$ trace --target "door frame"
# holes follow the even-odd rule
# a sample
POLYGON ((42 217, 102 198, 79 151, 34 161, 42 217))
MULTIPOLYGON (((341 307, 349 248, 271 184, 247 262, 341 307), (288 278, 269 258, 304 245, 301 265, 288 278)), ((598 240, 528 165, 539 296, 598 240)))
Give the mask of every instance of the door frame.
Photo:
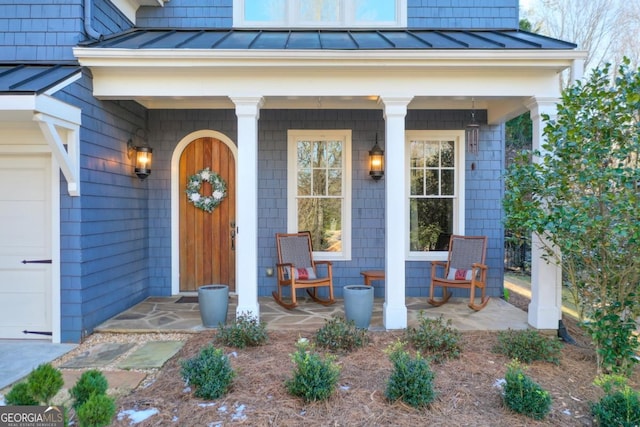
MULTIPOLYGON (((179 206, 179 199, 184 193, 184 189, 179 188, 179 176, 180 158, 185 148, 196 139, 208 137, 217 139, 224 143, 229 149, 233 155, 236 180, 238 176, 237 146, 229 137, 217 131, 211 130, 200 130, 191 133, 182 138, 176 146, 173 152, 171 162, 171 266, 172 270, 171 275, 171 295, 178 295, 180 292, 180 256, 179 245, 180 241, 179 224, 180 217, 179 206)), ((235 268, 237 278, 238 263, 236 259, 235 268)), ((236 212, 238 207, 237 204, 238 197, 236 195, 236 212)))

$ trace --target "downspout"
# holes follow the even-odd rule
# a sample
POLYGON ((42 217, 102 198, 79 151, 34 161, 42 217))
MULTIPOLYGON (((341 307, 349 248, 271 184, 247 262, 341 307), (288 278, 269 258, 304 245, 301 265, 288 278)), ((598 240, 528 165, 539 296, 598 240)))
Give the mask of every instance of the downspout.
POLYGON ((99 40, 104 36, 96 30, 92 27, 92 18, 93 0, 84 0, 84 29, 87 36, 93 39, 99 40))

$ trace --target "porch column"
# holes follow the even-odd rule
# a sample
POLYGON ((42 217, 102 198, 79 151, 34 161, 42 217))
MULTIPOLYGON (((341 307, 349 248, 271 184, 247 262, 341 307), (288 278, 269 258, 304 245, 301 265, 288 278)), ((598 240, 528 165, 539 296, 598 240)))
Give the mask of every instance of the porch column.
POLYGON ((405 236, 407 232, 407 218, 405 210, 406 201, 405 180, 405 118, 407 111, 407 106, 413 97, 381 97, 381 102, 384 107, 384 116, 386 124, 385 141, 385 268, 385 300, 383 308, 383 323, 386 329, 403 329, 407 327, 407 309, 405 303, 405 236))
MULTIPOLYGON (((533 235, 531 245, 532 249, 531 258, 531 302, 528 308, 528 324, 537 329, 557 330, 562 313, 562 271, 561 266, 551 260, 548 262, 541 257, 544 253, 542 248, 544 243, 538 236, 533 235)), ((547 114, 551 118, 555 118, 557 98, 535 98, 526 106, 529 108, 532 121, 532 149, 543 151, 541 147, 544 142, 542 114, 547 114)), ((540 158, 534 157, 533 162, 539 162, 540 158)), ((557 256, 559 261, 561 255, 558 251, 557 256)))
POLYGON ((258 260, 257 254, 258 240, 258 209, 257 205, 258 183, 258 126, 259 110, 263 103, 263 97, 231 97, 236 107, 238 150, 236 187, 237 191, 236 227, 236 286, 238 297, 236 315, 249 314, 254 317, 259 318, 257 270, 258 260))

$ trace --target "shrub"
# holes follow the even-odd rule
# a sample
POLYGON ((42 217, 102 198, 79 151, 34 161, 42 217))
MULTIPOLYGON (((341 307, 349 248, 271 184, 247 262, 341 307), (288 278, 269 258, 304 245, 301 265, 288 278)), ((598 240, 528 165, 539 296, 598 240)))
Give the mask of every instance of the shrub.
POLYGON ((521 365, 517 360, 513 360, 507 367, 507 371, 505 376, 504 397, 504 401, 508 408, 515 412, 522 414, 534 419, 541 420, 550 412, 552 399, 549 392, 545 390, 538 384, 525 374, 521 365))
POLYGON ((27 382, 29 394, 38 402, 48 405, 50 401, 61 389, 64 383, 61 372, 49 363, 45 363, 40 365, 36 368, 28 375, 27 382))
POLYGON ((108 426, 114 417, 116 412, 115 400, 105 394, 96 394, 94 393, 81 405, 77 409, 76 414, 78 421, 79 427, 99 427, 108 426))
POLYGON ((419 351, 413 359, 404 348, 404 343, 398 342, 390 347, 387 351, 393 364, 393 371, 388 381, 385 394, 390 401, 394 401, 401 400, 411 406, 418 408, 427 406, 435 399, 436 395, 433 384, 434 374, 431 370, 428 361, 421 356, 419 351))
POLYGON ((224 354, 222 349, 216 349, 212 345, 208 345, 200 351, 199 355, 193 358, 182 361, 181 368, 181 374, 183 378, 188 385, 192 385, 195 389, 194 396, 211 400, 216 399, 226 394, 230 387, 235 374, 232 368, 228 357, 224 354))
POLYGON ((343 318, 339 317, 326 320, 325 325, 316 332, 315 341, 318 346, 333 351, 343 351, 350 352, 358 348, 363 347, 368 344, 369 340, 368 331, 365 329, 356 328, 354 320, 347 321, 343 318))
POLYGON ((591 409, 592 413, 595 418, 597 425, 604 426, 612 426, 631 427, 640 425, 640 393, 628 386, 626 378, 619 375, 600 375, 593 383, 602 388, 605 394, 597 403, 592 404, 591 409))
POLYGON ((94 394, 106 394, 108 387, 108 383, 103 373, 97 370, 93 369, 84 372, 80 377, 76 383, 70 390, 70 396, 74 399, 73 406, 76 410, 94 394))
POLYGON ((456 329, 451 327, 451 319, 445 322, 442 316, 436 319, 430 319, 425 316, 422 310, 418 316, 418 327, 411 327, 406 329, 405 338, 416 350, 422 354, 429 355, 430 359, 435 363, 440 363, 449 358, 458 358, 461 353, 461 344, 460 346, 461 333, 456 329))
POLYGON ((322 357, 304 340, 299 340, 297 344, 297 351, 290 356, 295 366, 292 378, 288 379, 285 383, 286 388, 290 394, 303 398, 306 402, 328 399, 334 391, 340 375, 340 369, 333 356, 322 357))
POLYGON ((493 351, 497 353, 505 355, 512 359, 517 359, 522 362, 527 363, 538 360, 559 364, 562 346, 561 342, 556 338, 546 336, 533 329, 515 331, 515 330, 502 331, 497 334, 498 342, 493 351))
POLYGON ((217 341, 225 345, 242 349, 248 346, 258 346, 268 342, 268 335, 266 331, 266 324, 260 321, 254 316, 247 314, 240 314, 233 323, 227 326, 221 325, 216 337, 217 341))
POLYGON ((21 382, 13 386, 9 392, 5 395, 5 401, 7 405, 24 406, 35 406, 40 403, 34 399, 30 392, 27 382, 21 382))

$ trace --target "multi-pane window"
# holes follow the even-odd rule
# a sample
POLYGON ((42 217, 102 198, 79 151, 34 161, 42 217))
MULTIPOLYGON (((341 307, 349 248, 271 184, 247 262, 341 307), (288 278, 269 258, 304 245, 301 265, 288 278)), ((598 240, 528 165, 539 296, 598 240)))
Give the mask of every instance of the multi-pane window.
POLYGON ((415 255, 420 253, 446 251, 450 235, 464 230, 463 193, 464 170, 463 166, 463 152, 460 148, 462 135, 456 132, 440 133, 426 131, 408 133, 407 141, 409 188, 409 253, 415 255))
POLYGON ((290 130, 289 135, 289 176, 288 227, 290 231, 310 231, 314 250, 323 259, 348 259, 350 255, 350 195, 351 191, 350 160, 351 132, 347 130, 337 131, 302 131, 290 130))
POLYGON ((401 27, 406 26, 406 0, 252 0, 234 0, 234 26, 239 27, 257 26, 261 27, 401 27))

